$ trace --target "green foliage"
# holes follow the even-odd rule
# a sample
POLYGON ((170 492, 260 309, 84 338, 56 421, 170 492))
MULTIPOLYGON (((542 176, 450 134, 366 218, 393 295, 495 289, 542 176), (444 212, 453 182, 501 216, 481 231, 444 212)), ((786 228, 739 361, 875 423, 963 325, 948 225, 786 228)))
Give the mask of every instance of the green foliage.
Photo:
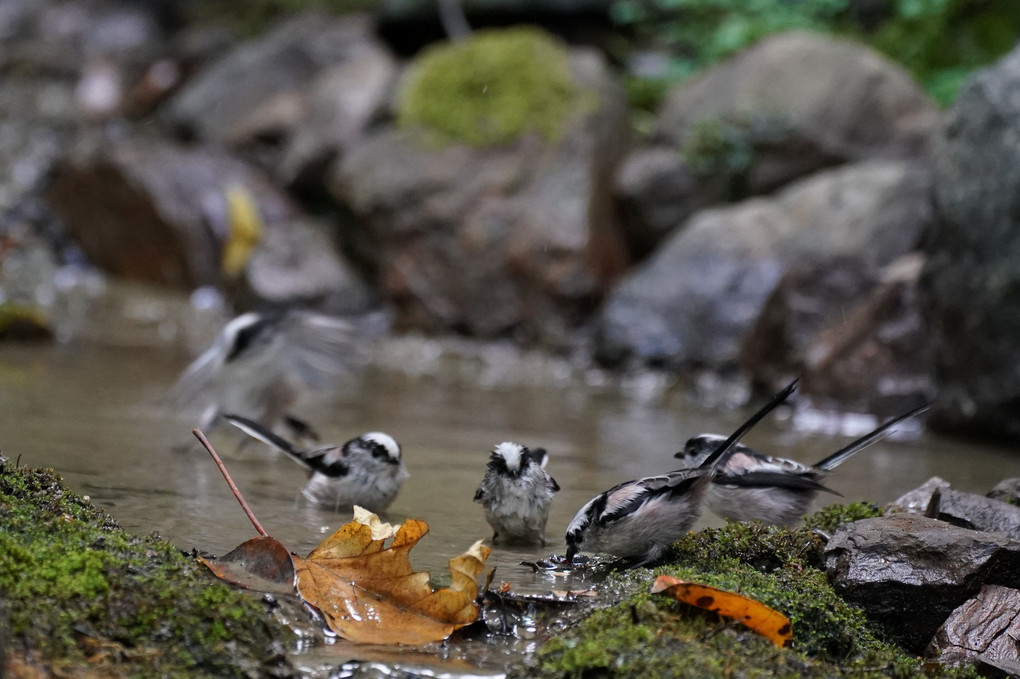
POLYGON ((437 137, 440 142, 460 141, 475 146, 490 146, 508 143, 528 131, 536 132, 548 139, 555 139, 561 134, 571 113, 592 108, 594 93, 581 91, 573 84, 565 50, 547 34, 535 28, 516 28, 505 30, 480 31, 460 42, 435 46, 422 54, 413 67, 398 103, 398 122, 401 127, 424 129, 437 137))
POLYGON ((635 45, 665 50, 672 56, 669 68, 650 85, 630 85, 631 91, 642 93, 641 104, 647 106, 648 92, 667 83, 675 83, 770 34, 793 29, 827 32, 864 41, 906 67, 938 102, 949 103, 967 75, 976 68, 989 63, 1010 49, 1020 35, 1020 4, 1012 0, 889 0, 867 3, 850 0, 615 0, 612 6, 613 19, 633 33, 635 45))
POLYGON ((781 117, 761 111, 725 120, 715 119, 704 119, 694 122, 689 136, 681 150, 685 163, 693 173, 706 176, 726 176, 736 178, 743 174, 751 165, 757 149, 781 144, 790 132, 789 124, 781 117))

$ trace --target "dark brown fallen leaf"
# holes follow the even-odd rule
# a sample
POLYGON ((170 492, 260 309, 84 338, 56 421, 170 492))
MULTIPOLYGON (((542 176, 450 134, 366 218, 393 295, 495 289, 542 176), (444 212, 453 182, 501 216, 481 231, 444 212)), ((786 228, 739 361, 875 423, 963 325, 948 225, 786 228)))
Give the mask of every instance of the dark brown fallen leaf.
POLYGON ((208 558, 198 557, 199 561, 205 565, 218 577, 233 584, 252 590, 277 593, 295 593, 296 579, 294 564, 290 553, 282 543, 268 535, 252 539, 240 545, 230 552, 218 558, 208 558))

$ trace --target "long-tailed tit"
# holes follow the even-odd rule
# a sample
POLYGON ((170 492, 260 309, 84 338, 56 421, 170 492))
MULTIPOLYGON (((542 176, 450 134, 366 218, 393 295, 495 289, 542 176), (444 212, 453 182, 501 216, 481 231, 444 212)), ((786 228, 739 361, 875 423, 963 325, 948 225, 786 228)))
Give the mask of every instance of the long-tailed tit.
POLYGON ((653 562, 660 558, 670 545, 685 534, 700 516, 702 499, 713 477, 721 466, 725 464, 738 440, 767 414, 784 401, 796 389, 796 380, 771 399, 728 438, 720 442, 698 467, 621 483, 592 499, 579 510, 569 525, 566 534, 566 561, 571 562, 578 551, 601 552, 628 559, 635 566, 653 562))
MULTIPOLYGON (((735 521, 759 520, 768 524, 794 526, 805 513, 820 490, 840 495, 820 482, 830 471, 861 450, 889 435, 892 427, 927 410, 929 406, 925 405, 890 420, 874 430, 813 465, 807 465, 788 459, 763 455, 739 443, 713 479, 705 499, 706 506, 716 515, 735 521)), ((692 466, 697 465, 719 445, 724 438, 710 433, 692 437, 675 457, 682 458, 692 466)))
POLYGON ((530 449, 520 444, 512 442, 502 442, 492 449, 484 477, 474 496, 474 501, 483 504, 486 521, 494 529, 493 542, 508 544, 546 544, 545 530, 553 495, 560 487, 544 468, 548 457, 546 451, 541 448, 530 449))
POLYGON ((257 423, 241 416, 225 414, 224 418, 253 437, 276 448, 306 468, 310 477, 302 493, 309 501, 336 510, 347 510, 356 505, 374 512, 381 512, 391 504, 409 475, 402 461, 400 445, 389 435, 379 432, 368 432, 341 445, 327 446, 309 450, 298 449, 288 441, 257 423))
POLYGON ((227 412, 239 414, 272 428, 284 422, 295 434, 317 438, 311 428, 288 413, 303 388, 321 389, 331 385, 337 378, 354 367, 361 358, 356 342, 357 332, 353 324, 346 320, 303 310, 291 310, 278 314, 245 313, 228 322, 209 348, 185 369, 174 388, 175 402, 186 404, 198 400, 206 402, 198 427, 208 432, 218 425, 220 416, 227 412))

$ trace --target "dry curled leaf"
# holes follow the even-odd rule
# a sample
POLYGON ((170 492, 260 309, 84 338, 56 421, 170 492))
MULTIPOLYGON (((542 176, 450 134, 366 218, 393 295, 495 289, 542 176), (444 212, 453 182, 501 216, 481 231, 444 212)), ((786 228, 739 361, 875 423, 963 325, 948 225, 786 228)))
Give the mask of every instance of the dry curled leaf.
POLYGON ((408 553, 429 530, 423 521, 408 519, 396 530, 379 523, 376 515, 365 512, 342 527, 310 553, 306 560, 294 556, 299 594, 305 601, 319 610, 332 630, 346 639, 368 643, 417 645, 445 639, 456 629, 476 621, 479 611, 475 602, 478 592, 477 577, 482 571, 490 550, 479 541, 463 554, 449 562, 452 577, 450 587, 434 591, 429 585, 429 572, 413 572, 408 553), (392 542, 386 547, 385 542, 392 534, 392 542))
POLYGON ((716 613, 722 616, 736 620, 770 640, 778 647, 786 647, 792 642, 792 627, 789 619, 781 613, 755 600, 742 595, 705 585, 686 582, 667 575, 659 575, 653 585, 650 593, 662 593, 668 595, 681 602, 716 613))

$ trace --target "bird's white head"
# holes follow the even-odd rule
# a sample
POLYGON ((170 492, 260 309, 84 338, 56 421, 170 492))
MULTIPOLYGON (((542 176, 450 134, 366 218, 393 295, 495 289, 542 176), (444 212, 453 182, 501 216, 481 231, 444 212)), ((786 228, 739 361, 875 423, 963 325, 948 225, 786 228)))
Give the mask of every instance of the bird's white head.
POLYGON ((514 474, 518 473, 521 468, 523 460, 522 459, 527 449, 523 445, 513 442, 501 442, 492 450, 492 455, 502 458, 508 471, 514 474))
MULTIPOLYGON (((385 456, 392 462, 399 462, 401 458, 401 448, 394 438, 387 434, 382 432, 369 432, 359 437, 376 450, 384 451, 385 456)), ((377 456, 374 450, 372 456, 377 456)))

